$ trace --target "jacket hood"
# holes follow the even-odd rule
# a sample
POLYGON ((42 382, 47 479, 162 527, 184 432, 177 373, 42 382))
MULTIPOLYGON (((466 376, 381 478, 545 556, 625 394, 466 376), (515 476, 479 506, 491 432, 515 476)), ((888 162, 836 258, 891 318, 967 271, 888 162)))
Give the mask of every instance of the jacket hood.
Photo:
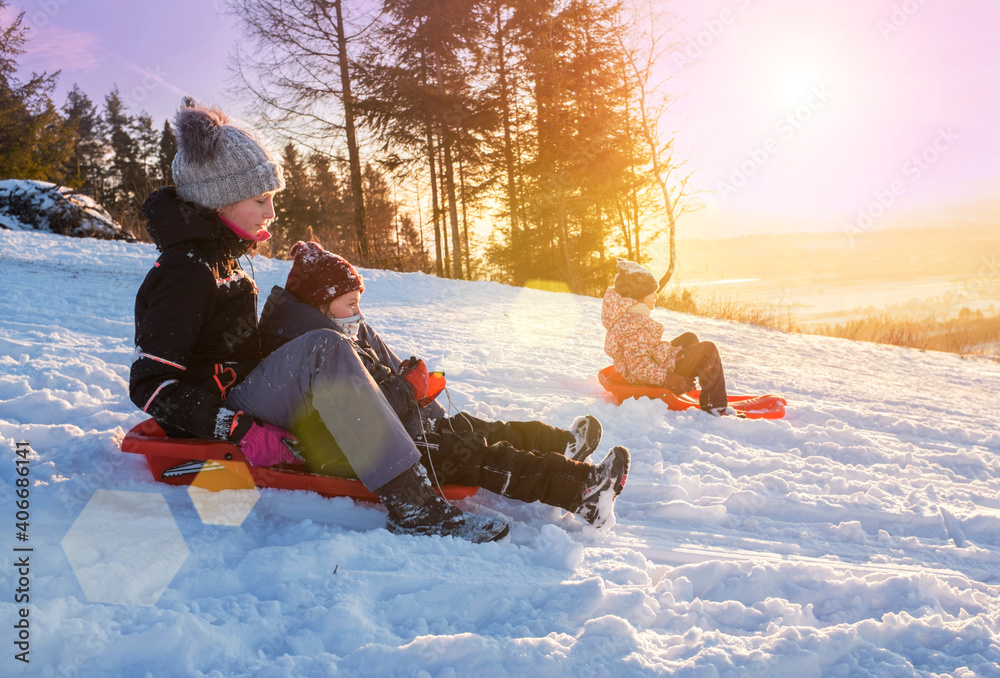
POLYGON ((279 286, 273 286, 262 310, 259 327, 264 344, 265 355, 284 343, 308 332, 319 329, 331 329, 343 333, 340 328, 317 308, 306 303, 300 302, 290 292, 279 286))
POLYGON ((243 240, 223 224, 221 220, 214 212, 179 199, 173 186, 165 186, 158 189, 146 199, 142 207, 143 213, 147 219, 146 228, 154 243, 161 252, 178 243, 193 240, 212 240, 218 242, 230 256, 238 257, 248 252, 254 243, 243 240))
POLYGON ((261 330, 271 334, 282 335, 289 333, 293 336, 297 336, 305 331, 322 328, 327 326, 334 327, 334 323, 329 321, 318 308, 298 301, 290 292, 279 286, 273 286, 265 303, 261 316, 261 330), (303 330, 303 326, 309 328, 303 330))
POLYGON ((603 298, 601 320, 602 318, 602 324, 606 330, 610 330, 624 317, 628 314, 631 309, 641 302, 621 295, 612 287, 608 287, 603 298))

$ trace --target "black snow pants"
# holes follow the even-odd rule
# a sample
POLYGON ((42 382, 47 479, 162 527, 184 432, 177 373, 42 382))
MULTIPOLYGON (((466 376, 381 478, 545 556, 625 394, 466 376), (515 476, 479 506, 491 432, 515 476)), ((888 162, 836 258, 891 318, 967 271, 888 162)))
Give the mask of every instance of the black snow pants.
POLYGON ((572 437, 572 433, 538 421, 510 422, 481 420, 465 413, 437 420, 435 427, 439 439, 437 451, 417 445, 424 453, 422 460, 425 466, 437 473, 439 482, 478 486, 500 495, 526 502, 538 501, 572 511, 579 507, 591 465, 566 458, 564 452, 572 437))
POLYGON ((700 406, 702 410, 710 412, 727 408, 728 400, 721 358, 715 343, 708 341, 699 341, 695 333, 687 332, 671 341, 672 345, 682 348, 682 352, 677 358, 675 364, 675 373, 688 378, 697 377, 701 391, 700 396, 700 406))
MULTIPOLYGON (((421 453, 421 462, 433 482, 481 487, 499 495, 529 503, 535 501, 573 511, 579 508, 590 474, 591 464, 566 458, 564 453, 572 433, 537 421, 519 422, 485 421, 460 412, 457 416, 437 420, 430 431, 415 444, 421 453)), ((318 418, 312 417, 299 423, 293 430, 307 450, 307 470, 340 477, 357 477, 346 457, 318 418)))

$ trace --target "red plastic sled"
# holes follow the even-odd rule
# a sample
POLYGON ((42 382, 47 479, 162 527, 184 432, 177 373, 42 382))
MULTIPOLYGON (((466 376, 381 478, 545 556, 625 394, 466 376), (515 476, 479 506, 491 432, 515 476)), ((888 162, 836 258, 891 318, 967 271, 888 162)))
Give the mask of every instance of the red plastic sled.
MULTIPOLYGON (((139 423, 126 434, 121 445, 121 451, 143 455, 155 480, 174 485, 194 485, 216 491, 226 489, 247 489, 262 487, 313 491, 325 496, 343 496, 378 503, 378 497, 364 487, 360 480, 320 475, 302 471, 293 466, 254 467, 248 464, 239 447, 231 443, 213 440, 169 438, 155 420, 149 419, 139 423)), ((466 498, 474 494, 479 488, 456 485, 445 485, 440 489, 444 497, 451 500, 466 498)))
MULTIPOLYGON (((700 390, 694 390, 679 396, 666 389, 658 387, 633 385, 625 381, 613 364, 598 372, 598 379, 601 385, 616 397, 618 404, 629 398, 649 397, 663 400, 670 410, 683 410, 699 406, 700 390)), ((764 395, 754 396, 729 394, 728 399, 729 406, 751 419, 778 419, 784 417, 787 401, 782 397, 774 395, 764 395)))

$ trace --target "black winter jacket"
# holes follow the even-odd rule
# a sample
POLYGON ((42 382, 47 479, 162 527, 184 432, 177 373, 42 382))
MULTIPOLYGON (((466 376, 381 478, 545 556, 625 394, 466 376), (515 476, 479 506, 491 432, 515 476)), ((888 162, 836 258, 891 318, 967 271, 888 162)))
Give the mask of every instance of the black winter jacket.
POLYGON ((135 352, 130 373, 130 397, 135 404, 155 418, 169 435, 226 439, 233 413, 222 405, 226 391, 244 378, 260 362, 260 342, 256 314, 257 286, 240 266, 236 258, 248 252, 252 242, 240 239, 212 212, 179 200, 173 187, 163 187, 150 196, 143 206, 148 232, 161 253, 137 293, 135 305, 135 352))

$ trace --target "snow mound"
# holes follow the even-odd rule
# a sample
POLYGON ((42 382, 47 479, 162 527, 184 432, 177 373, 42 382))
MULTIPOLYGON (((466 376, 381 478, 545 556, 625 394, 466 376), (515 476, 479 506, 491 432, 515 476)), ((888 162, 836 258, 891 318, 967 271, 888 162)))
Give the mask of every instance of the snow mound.
POLYGON ((9 179, 0 181, 0 228, 15 230, 36 230, 77 237, 91 237, 103 239, 132 239, 105 209, 91 197, 75 192, 70 188, 43 181, 9 179))

